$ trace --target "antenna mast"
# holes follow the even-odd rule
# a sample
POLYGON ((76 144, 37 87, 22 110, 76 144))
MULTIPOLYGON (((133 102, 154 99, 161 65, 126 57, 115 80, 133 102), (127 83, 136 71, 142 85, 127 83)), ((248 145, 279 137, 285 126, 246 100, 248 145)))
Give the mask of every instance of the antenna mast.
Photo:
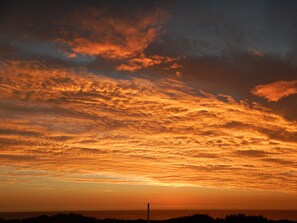
POLYGON ((147 223, 149 223, 150 207, 150 203, 148 203, 147 206, 147 223))

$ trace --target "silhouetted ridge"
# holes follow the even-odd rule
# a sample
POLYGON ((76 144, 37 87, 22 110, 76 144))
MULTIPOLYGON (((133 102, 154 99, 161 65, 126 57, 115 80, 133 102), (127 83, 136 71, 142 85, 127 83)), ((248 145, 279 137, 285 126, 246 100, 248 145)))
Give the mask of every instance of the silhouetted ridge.
MULTIPOLYGON (((207 215, 196 214, 198 215, 181 217, 165 220, 150 220, 151 223, 297 223, 296 221, 286 220, 280 220, 276 221, 267 219, 261 216, 247 216, 243 214, 233 215, 226 216, 225 218, 219 218, 215 219, 207 215)), ((109 219, 98 219, 91 217, 86 217, 78 214, 74 214, 70 213, 71 214, 59 214, 51 216, 43 215, 37 217, 24 219, 4 220, 0 219, 0 223, 146 223, 146 220, 139 219, 137 220, 131 220, 109 219)))
POLYGON ((190 223, 197 222, 210 223, 214 223, 215 221, 216 220, 211 217, 207 215, 197 214, 195 215, 182 217, 169 219, 168 220, 164 220, 161 222, 172 223, 190 223))

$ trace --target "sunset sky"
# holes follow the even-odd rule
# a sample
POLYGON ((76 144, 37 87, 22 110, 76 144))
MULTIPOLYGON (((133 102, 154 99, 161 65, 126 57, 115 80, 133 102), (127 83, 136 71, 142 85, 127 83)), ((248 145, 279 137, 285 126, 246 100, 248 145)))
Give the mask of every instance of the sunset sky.
POLYGON ((145 209, 147 201, 156 209, 297 209, 297 1, 256 0, 242 1, 215 0, 145 1, 27 1, 7 0, 0 3, 0 211, 96 210, 145 209))

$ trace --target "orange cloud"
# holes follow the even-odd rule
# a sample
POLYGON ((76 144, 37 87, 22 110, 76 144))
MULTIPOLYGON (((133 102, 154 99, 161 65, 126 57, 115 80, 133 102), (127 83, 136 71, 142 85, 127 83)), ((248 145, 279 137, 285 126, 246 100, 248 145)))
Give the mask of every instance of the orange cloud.
POLYGON ((134 57, 141 53, 156 37, 164 21, 164 13, 157 9, 149 13, 144 13, 140 15, 131 15, 130 18, 115 17, 106 16, 103 11, 101 12, 89 9, 82 12, 80 12, 83 19, 75 17, 74 15, 70 16, 63 32, 63 37, 57 40, 59 42, 71 48, 74 53, 78 54, 96 56, 102 56, 108 59, 121 59, 134 57), (68 28, 73 26, 73 28, 68 28))
POLYGON ((119 80, 103 76, 97 76, 85 70, 77 70, 55 67, 50 67, 38 62, 2 61, 0 65, 0 101, 0 142, 2 147, 0 154, 0 176, 5 180, 19 180, 30 186, 30 176, 46 176, 56 181, 71 182, 84 182, 199 187, 248 189, 296 192, 297 163, 296 142, 297 127, 296 122, 290 121, 258 104, 249 104, 245 101, 237 101, 229 96, 227 101, 205 92, 201 94, 180 81, 172 79, 162 79, 157 82, 139 78, 128 80, 119 80))
POLYGON ((182 67, 183 66, 177 63, 175 63, 171 65, 170 68, 173 69, 177 69, 182 67))
MULTIPOLYGON (((155 65, 171 63, 177 60, 177 58, 169 57, 162 56, 156 55, 149 57, 148 57, 143 54, 141 54, 140 57, 129 59, 127 64, 122 64, 116 67, 117 70, 134 72, 140 69, 150 67, 155 65)), ((174 67, 173 64, 171 67, 174 69, 180 68, 175 65, 174 67)))
MULTIPOLYGON (((111 17, 105 15, 103 11, 100 12, 89 9, 84 11, 84 19, 82 20, 72 16, 69 17, 62 33, 62 37, 56 40, 61 44, 61 48, 65 55, 70 58, 75 58, 77 54, 93 56, 100 56, 110 60, 122 60, 123 63, 115 67, 116 70, 134 72, 141 69, 161 64, 174 63, 178 58, 157 55, 147 56, 143 52, 157 37, 157 35, 165 20, 165 13, 159 9, 147 13, 132 15, 130 19, 115 16, 111 17), (74 26, 71 30, 68 28, 74 26)), ((176 63, 172 68, 173 69, 177 69, 176 63)))
POLYGON ((263 97, 269 101, 278 101, 283 98, 293 94, 296 94, 297 92, 297 80, 292 80, 294 81, 278 81, 271 83, 263 85, 259 85, 255 87, 255 88, 251 90, 251 93, 258 96, 263 97))

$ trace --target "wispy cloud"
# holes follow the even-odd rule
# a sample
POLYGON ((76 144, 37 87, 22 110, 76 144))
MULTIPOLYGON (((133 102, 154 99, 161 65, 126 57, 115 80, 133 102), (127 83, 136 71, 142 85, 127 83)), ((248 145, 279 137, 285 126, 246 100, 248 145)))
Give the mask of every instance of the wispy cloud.
POLYGON ((165 63, 166 64, 170 63, 173 64, 169 67, 172 69, 178 69, 179 67, 177 63, 172 63, 179 59, 176 58, 163 56, 155 55, 148 57, 143 54, 142 54, 138 57, 137 57, 127 60, 129 61, 125 64, 122 64, 116 67, 117 70, 134 72, 140 69, 149 67, 165 63))
POLYGON ((253 94, 264 98, 268 100, 269 101, 278 101, 283 98, 297 93, 297 80, 292 80, 294 81, 278 81, 271 83, 263 85, 259 85, 252 89, 251 93, 253 93, 253 94))
POLYGON ((118 61, 119 65, 115 66, 115 70, 134 72, 140 69, 162 64, 166 64, 169 68, 178 58, 159 55, 147 55, 143 52, 152 42, 157 40, 158 35, 161 31, 162 26, 167 17, 165 12, 158 8, 142 13, 140 12, 132 13, 131 18, 120 16, 106 16, 104 10, 95 10, 88 8, 84 10, 79 10, 79 14, 84 16, 83 20, 77 17, 75 12, 68 16, 61 32, 61 37, 55 41, 60 44, 61 50, 68 58, 74 58, 79 55, 85 55, 97 57, 102 57, 108 60, 114 61, 118 61))
POLYGON ((61 32, 63 36, 56 41, 68 45, 72 51, 77 54, 97 56, 102 56, 111 59, 118 59, 129 58, 139 54, 155 39, 165 19, 165 15, 161 10, 157 9, 147 13, 131 15, 131 19, 119 16, 107 16, 105 10, 96 10, 88 8, 75 13, 74 11, 65 22, 65 26, 61 32), (85 19, 81 19, 82 15, 85 19))

